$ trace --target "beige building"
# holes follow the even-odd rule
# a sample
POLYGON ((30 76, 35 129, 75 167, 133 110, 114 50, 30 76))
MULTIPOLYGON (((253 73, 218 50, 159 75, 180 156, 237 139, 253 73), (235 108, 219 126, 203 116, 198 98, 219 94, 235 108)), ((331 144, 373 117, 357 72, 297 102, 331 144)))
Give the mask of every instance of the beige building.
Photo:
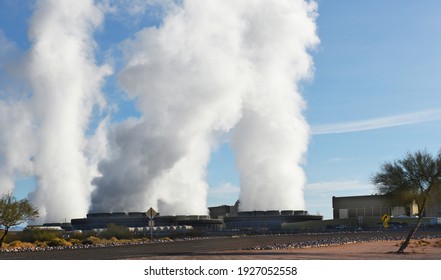
POLYGON ((392 216, 416 216, 419 210, 414 202, 408 205, 398 205, 391 202, 385 195, 368 195, 364 196, 332 197, 333 217, 335 219, 340 219, 364 217, 380 217, 385 214, 392 216))
POLYGON ((425 216, 430 217, 441 217, 441 191, 437 191, 439 192, 433 192, 429 200, 427 207, 426 206, 425 216))

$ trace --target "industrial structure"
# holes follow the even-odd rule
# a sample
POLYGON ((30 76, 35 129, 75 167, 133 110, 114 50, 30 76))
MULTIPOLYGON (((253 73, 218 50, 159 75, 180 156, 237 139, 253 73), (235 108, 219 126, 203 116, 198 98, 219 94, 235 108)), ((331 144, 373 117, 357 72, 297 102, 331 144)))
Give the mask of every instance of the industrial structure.
POLYGON ((130 228, 143 228, 151 226, 158 227, 167 227, 186 226, 195 230, 206 232, 210 232, 224 230, 280 230, 283 223, 291 223, 315 220, 322 220, 324 217, 317 215, 309 215, 307 211, 302 210, 296 211, 293 210, 251 211, 242 212, 238 211, 239 201, 234 205, 230 206, 226 205, 209 208, 210 216, 202 215, 188 215, 166 216, 156 215, 153 220, 149 218, 146 212, 137 212, 91 213, 87 214, 86 218, 71 219, 71 226, 73 230, 93 230, 106 229, 108 225, 113 224, 130 228), (155 221, 153 226, 151 220, 155 221))
POLYGON ((286 223, 295 223, 309 221, 321 221, 324 217, 320 215, 310 215, 307 211, 301 210, 296 211, 292 210, 271 210, 269 211, 252 211, 238 212, 237 216, 224 217, 224 221, 226 228, 233 229, 254 229, 269 230, 273 231, 282 229, 282 225, 286 223))
MULTIPOLYGON (((109 224, 113 224, 130 228, 136 228, 149 227, 150 219, 145 212, 117 212, 113 213, 89 213, 86 218, 71 219, 72 228, 75 230, 85 230, 102 229, 107 228, 109 224)), ((196 230, 209 231, 213 231, 221 229, 223 221, 219 219, 212 219, 204 215, 201 216, 197 215, 161 216, 158 214, 154 219, 154 227, 179 226, 189 226, 196 230)))
MULTIPOLYGON (((239 200, 233 205, 225 205, 209 207, 209 215, 178 215, 172 216, 168 215, 162 216, 158 213, 153 218, 146 212, 88 213, 85 218, 72 219, 70 223, 52 223, 42 225, 47 228, 56 226, 68 231, 73 230, 87 231, 92 230, 103 230, 112 224, 125 227, 134 232, 146 232, 151 230, 176 232, 180 230, 204 232, 235 231, 239 230, 252 231, 308 230, 321 229, 356 228, 364 227, 369 228, 382 227, 381 218, 385 215, 392 217, 390 224, 404 226, 414 223, 418 210, 416 203, 400 204, 393 201, 384 195, 364 195, 360 196, 332 197, 333 219, 323 221, 323 215, 310 215, 306 210, 278 210, 256 211, 239 211, 240 204, 239 200)), ((424 213, 424 224, 441 225, 441 205, 439 197, 435 195, 430 198, 424 213)))
POLYGON ((413 216, 417 215, 418 210, 415 203, 404 205, 398 205, 394 203, 385 195, 366 195, 364 196, 332 197, 333 215, 333 219, 341 219, 363 217, 380 217, 385 214, 392 216, 413 216))
MULTIPOLYGON (((418 215, 418 208, 415 202, 409 203, 399 203, 392 200, 385 195, 365 195, 362 196, 332 197, 333 219, 340 219, 364 217, 380 217, 385 214, 394 217, 401 217, 405 216, 410 217, 414 217, 418 215)), ((424 217, 441 217, 441 206, 440 199, 435 196, 431 196, 424 212, 424 217)))
POLYGON ((210 217, 214 219, 222 219, 226 229, 246 229, 269 230, 281 230, 284 223, 291 223, 322 220, 324 216, 316 215, 309 215, 307 211, 303 210, 289 210, 249 211, 239 211, 240 200, 233 205, 224 205, 209 208, 210 217))

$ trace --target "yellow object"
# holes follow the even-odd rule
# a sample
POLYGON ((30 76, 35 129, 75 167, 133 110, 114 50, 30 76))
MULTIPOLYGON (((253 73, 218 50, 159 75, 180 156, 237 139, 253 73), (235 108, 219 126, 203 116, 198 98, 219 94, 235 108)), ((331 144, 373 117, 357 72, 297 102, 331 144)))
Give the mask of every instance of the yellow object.
POLYGON ((381 217, 381 218, 383 222, 387 222, 386 223, 390 221, 390 219, 391 219, 389 215, 385 214, 381 217))
POLYGON ((388 228, 389 227, 388 223, 390 220, 391 219, 389 215, 385 214, 381 217, 381 219, 383 222, 383 226, 384 228, 388 228))

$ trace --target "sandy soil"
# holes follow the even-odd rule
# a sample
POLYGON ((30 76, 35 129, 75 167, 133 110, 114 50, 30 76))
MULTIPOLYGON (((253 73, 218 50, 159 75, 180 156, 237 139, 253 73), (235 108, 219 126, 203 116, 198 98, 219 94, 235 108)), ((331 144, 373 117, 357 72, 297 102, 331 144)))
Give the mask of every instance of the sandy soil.
POLYGON ((295 260, 391 260, 441 260, 441 239, 425 239, 412 241, 406 250, 404 254, 396 254, 400 244, 400 241, 380 241, 328 246, 324 247, 306 248, 279 250, 236 250, 177 256, 156 256, 151 258, 147 257, 142 259, 180 259, 193 260, 214 259, 225 260, 238 259, 243 260, 272 259, 295 260))

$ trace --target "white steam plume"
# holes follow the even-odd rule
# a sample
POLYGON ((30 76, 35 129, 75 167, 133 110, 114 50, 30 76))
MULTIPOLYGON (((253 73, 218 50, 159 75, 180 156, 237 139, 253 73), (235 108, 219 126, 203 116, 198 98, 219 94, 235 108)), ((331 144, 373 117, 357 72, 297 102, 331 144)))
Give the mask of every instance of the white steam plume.
POLYGON ((159 28, 147 28, 138 33, 136 38, 125 44, 126 67, 120 74, 120 83, 130 97, 137 99, 137 108, 143 114, 139 120, 132 119, 114 126, 108 135, 110 157, 98 165, 102 176, 93 180, 96 187, 92 197, 91 211, 143 211, 153 206, 163 214, 206 214, 207 185, 205 181, 205 172, 209 157, 219 135, 229 131, 236 126, 233 142, 241 175, 241 199, 243 209, 264 209, 275 208, 298 209, 304 207, 303 194, 304 174, 299 166, 308 142, 309 129, 302 116, 303 102, 295 83, 311 74, 312 63, 306 50, 319 42, 315 32, 315 5, 298 0, 264 1, 260 0, 242 1, 218 1, 188 0, 171 10, 159 28))
POLYGON ((120 124, 111 131, 109 139, 112 157, 100 165, 100 170, 103 176, 95 180, 97 188, 93 196, 91 211, 147 210, 149 206, 156 208, 163 214, 203 214, 207 212, 206 198, 208 186, 205 181, 205 171, 211 150, 215 142, 215 134, 229 130, 240 116, 241 96, 247 81, 240 78, 242 72, 247 71, 248 66, 241 53, 241 45, 242 22, 237 12, 232 5, 218 1, 186 1, 183 6, 170 12, 160 29, 148 28, 138 33, 135 39, 126 44, 127 65, 120 75, 120 82, 130 97, 137 98, 137 108, 144 116, 139 120, 130 120, 120 124))
POLYGON ((103 14, 94 4, 93 0, 76 1, 38 0, 36 4, 35 12, 30 22, 29 36, 33 46, 29 58, 29 76, 33 93, 32 104, 37 132, 34 138, 36 142, 36 153, 34 159, 34 171, 37 178, 37 188, 30 196, 31 202, 40 209, 40 221, 60 221, 66 218, 84 216, 90 203, 91 181, 92 174, 85 153, 86 143, 85 132, 89 123, 89 119, 94 105, 101 102, 100 88, 104 77, 110 70, 106 67, 99 67, 95 64, 93 33, 102 22, 103 14))
POLYGON ((306 151, 309 137, 309 128, 302 115, 304 103, 296 85, 300 80, 309 77, 311 73, 312 62, 307 50, 319 43, 315 28, 316 4, 288 0, 268 2, 262 1, 262 9, 258 11, 248 10, 250 21, 246 46, 248 57, 253 64, 253 88, 244 96, 244 110, 243 117, 234 131, 232 143, 241 180, 240 210, 297 209, 305 209, 303 191, 305 176, 300 164, 306 151))
POLYGON ((13 192, 15 188, 15 183, 14 181, 17 174, 26 175, 32 175, 32 163, 30 159, 30 156, 33 149, 33 142, 24 141, 24 139, 32 139, 32 127, 31 118, 29 113, 27 104, 20 102, 0 99, 0 195, 9 192, 13 192))
POLYGON ((30 114, 27 99, 23 91, 25 90, 24 81, 18 74, 23 72, 22 55, 14 43, 8 40, 0 29, 0 195, 9 192, 13 192, 15 187, 14 182, 17 174, 26 176, 32 174, 32 163, 30 159, 33 148, 33 142, 28 140, 32 138, 32 119, 30 114))

